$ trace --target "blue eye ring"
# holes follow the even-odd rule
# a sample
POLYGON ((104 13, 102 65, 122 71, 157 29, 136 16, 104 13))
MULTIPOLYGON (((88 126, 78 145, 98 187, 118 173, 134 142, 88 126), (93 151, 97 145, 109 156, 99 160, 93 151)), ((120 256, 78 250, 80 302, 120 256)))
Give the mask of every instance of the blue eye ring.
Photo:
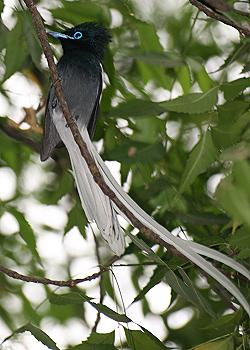
POLYGON ((79 32, 75 32, 73 36, 75 40, 76 39, 77 40, 82 38, 83 34, 82 33, 78 31, 79 32))

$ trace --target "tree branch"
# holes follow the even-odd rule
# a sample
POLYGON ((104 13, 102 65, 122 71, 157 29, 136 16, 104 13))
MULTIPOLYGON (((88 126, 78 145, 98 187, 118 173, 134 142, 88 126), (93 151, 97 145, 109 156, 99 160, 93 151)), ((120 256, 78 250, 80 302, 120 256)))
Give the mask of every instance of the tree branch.
POLYGON ((203 12, 209 17, 217 20, 238 30, 241 35, 250 36, 250 28, 236 23, 227 16, 222 12, 221 13, 218 11, 224 10, 224 12, 228 11, 230 9, 228 8, 223 8, 222 6, 222 2, 220 2, 220 6, 215 7, 216 1, 212 0, 203 1, 201 0, 189 0, 190 3, 196 7, 202 12, 203 12))
POLYGON ((53 285, 61 287, 73 287, 80 283, 91 281, 99 277, 105 272, 109 270, 109 266, 100 267, 100 271, 84 278, 80 279, 71 279, 66 281, 62 280, 53 280, 46 278, 29 276, 21 274, 13 270, 7 268, 1 265, 0 266, 0 272, 14 279, 21 280, 27 282, 35 283, 39 284, 48 285, 53 285))
POLYGON ((139 229, 142 234, 149 240, 162 246, 164 246, 175 255, 181 256, 184 258, 174 247, 160 239, 156 233, 155 233, 136 218, 132 212, 125 206, 123 204, 105 182, 100 172, 79 131, 76 123, 70 112, 63 93, 62 87, 55 63, 50 45, 49 45, 47 36, 42 19, 39 12, 34 4, 33 0, 24 0, 31 13, 34 25, 43 50, 50 70, 52 81, 54 85, 56 94, 65 119, 80 150, 81 154, 85 160, 94 179, 105 195, 107 195, 125 215, 135 227, 139 229))
POLYGON ((39 153, 40 151, 40 143, 38 143, 34 141, 30 138, 25 135, 24 132, 23 132, 16 128, 6 124, 7 123, 0 123, 0 130, 2 130, 5 134, 14 139, 18 141, 20 141, 24 144, 29 146, 31 148, 36 152, 39 153))

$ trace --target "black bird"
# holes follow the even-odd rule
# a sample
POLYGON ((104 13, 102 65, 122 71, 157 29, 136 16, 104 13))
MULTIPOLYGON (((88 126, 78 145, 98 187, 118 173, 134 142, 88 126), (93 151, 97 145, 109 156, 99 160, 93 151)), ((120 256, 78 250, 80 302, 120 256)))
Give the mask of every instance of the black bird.
MULTIPOLYGON (((102 68, 101 63, 103 59, 105 48, 111 40, 111 36, 108 30, 104 27, 98 24, 91 22, 81 24, 62 33, 56 32, 49 32, 48 34, 60 40, 63 50, 63 55, 58 62, 57 66, 65 97, 72 115, 76 120, 79 129, 86 143, 93 135, 95 130, 102 87, 102 68)), ((111 248, 117 255, 121 255, 124 250, 124 238, 123 233, 118 222, 117 216, 112 203, 108 197, 104 194, 94 180, 85 161, 81 155, 79 149, 74 140, 65 120, 58 103, 54 88, 52 85, 48 97, 45 115, 45 124, 41 152, 41 160, 44 161, 50 156, 56 146, 63 141, 68 151, 70 157, 74 175, 80 198, 87 217, 90 222, 95 221, 101 233, 111 248)))

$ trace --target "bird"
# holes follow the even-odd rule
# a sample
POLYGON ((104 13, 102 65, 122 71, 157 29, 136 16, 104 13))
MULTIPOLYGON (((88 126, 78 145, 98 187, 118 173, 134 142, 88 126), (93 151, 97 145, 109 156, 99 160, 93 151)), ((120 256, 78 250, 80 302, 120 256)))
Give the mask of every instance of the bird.
MULTIPOLYGON (((120 202, 138 220, 152 231, 162 240, 173 247, 185 257, 214 279, 236 298, 250 316, 250 305, 239 289, 234 285, 230 279, 226 276, 204 257, 220 262, 230 267, 250 280, 250 272, 238 262, 216 250, 195 242, 176 237, 164 227, 158 223, 133 200, 116 181, 105 163, 95 148, 91 140, 95 130, 97 119, 102 88, 102 63, 105 49, 111 40, 110 32, 102 25, 92 22, 86 22, 62 32, 48 32, 53 37, 60 40, 63 50, 63 55, 58 62, 57 67, 66 101, 72 114, 76 121, 79 131, 105 182, 120 202)), ((76 184, 83 208, 89 221, 95 221, 103 237, 116 255, 120 256, 124 253, 125 247, 124 233, 119 223, 117 215, 120 214, 127 222, 131 223, 128 217, 106 196, 95 182, 65 119, 58 103, 54 87, 51 86, 48 97, 45 114, 45 124, 40 157, 42 161, 49 158, 57 145, 63 142, 68 151, 76 184)), ((146 247, 138 243, 141 249, 146 247)))
MULTIPOLYGON (((71 112, 84 139, 92 138, 95 131, 103 82, 102 75, 102 63, 104 56, 105 49, 111 40, 111 33, 103 26, 93 22, 85 22, 67 30, 62 33, 58 32, 48 32, 49 35, 57 39, 61 42, 63 53, 57 64, 58 73, 60 78, 66 101, 71 112)), ((72 166, 74 177, 83 208, 89 222, 95 222, 103 237, 115 254, 119 256, 124 252, 125 246, 124 234, 119 224, 116 212, 110 199, 106 196, 95 182, 84 159, 82 157, 62 114, 55 92, 55 88, 51 86, 48 96, 45 113, 45 119, 44 132, 40 156, 43 162, 51 156, 56 146, 63 142, 68 151, 72 166)))

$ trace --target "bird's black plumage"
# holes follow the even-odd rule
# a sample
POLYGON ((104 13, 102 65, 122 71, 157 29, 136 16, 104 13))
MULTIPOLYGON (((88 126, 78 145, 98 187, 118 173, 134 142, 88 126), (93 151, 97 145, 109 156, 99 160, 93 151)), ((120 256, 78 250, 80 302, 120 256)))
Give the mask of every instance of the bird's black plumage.
MULTIPOLYGON (((102 71, 101 64, 104 54, 104 50, 111 39, 109 31, 104 27, 92 22, 86 22, 67 30, 63 33, 50 33, 61 41, 63 49, 63 55, 57 65, 58 71, 61 81, 65 97, 72 115, 76 118, 79 129, 87 126, 90 136, 93 136, 95 129, 100 97, 102 89, 102 71), (74 35, 82 37, 75 39, 74 35)), ((54 87, 51 87, 48 98, 45 115, 45 121, 44 134, 41 151, 41 160, 45 160, 50 156, 54 149, 61 141, 60 137, 56 129, 51 116, 52 110, 57 106, 57 100, 54 87)))
MULTIPOLYGON (((99 156, 89 138, 93 135, 95 129, 100 97, 102 89, 102 71, 101 62, 103 58, 105 47, 111 39, 109 32, 102 26, 95 23, 83 23, 62 33, 54 32, 48 33, 60 40, 63 48, 63 55, 59 61, 57 66, 65 97, 71 113, 76 120, 78 128, 88 148, 96 160, 99 156)), ((68 151, 76 184, 82 205, 89 222, 95 221, 103 237, 107 242, 116 255, 121 255, 124 251, 125 247, 124 236, 118 221, 116 209, 113 204, 96 183, 74 139, 72 134, 67 125, 60 107, 57 101, 54 87, 51 87, 46 108, 44 134, 41 152, 41 160, 46 160, 51 154, 56 146, 62 141, 65 145, 68 151)))

